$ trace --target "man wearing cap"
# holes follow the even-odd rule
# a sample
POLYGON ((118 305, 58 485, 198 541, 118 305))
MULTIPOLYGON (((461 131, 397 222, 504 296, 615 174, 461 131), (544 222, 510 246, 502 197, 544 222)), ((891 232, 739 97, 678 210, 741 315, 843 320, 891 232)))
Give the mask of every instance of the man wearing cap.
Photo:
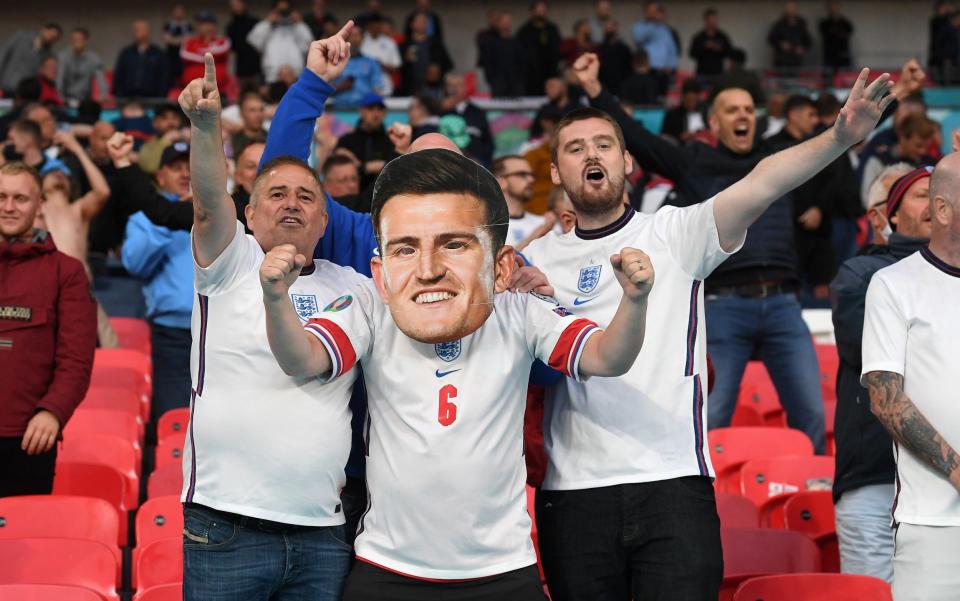
MULTIPOLYGON (((152 224, 141 210, 128 219, 121 255, 123 265, 132 275, 142 280, 151 330, 153 373, 153 401, 151 409, 154 420, 171 408, 188 406, 190 398, 190 379, 191 317, 193 298, 193 265, 191 255, 189 232, 172 230, 152 224)), ((164 149, 156 176, 158 192, 140 188, 135 192, 142 195, 158 194, 170 202, 178 202, 190 196, 189 145, 184 142, 176 142, 164 149)), ((138 168, 114 161, 120 171, 138 168)), ((145 203, 147 199, 131 198, 131 203, 145 203)), ((120 189, 119 193, 136 191, 127 186, 120 189)), ((132 147, 132 138, 126 140, 132 147)))
POLYGON ((228 77, 228 64, 231 47, 230 39, 219 35, 217 31, 217 18, 211 11, 202 11, 195 16, 196 28, 196 35, 185 38, 180 49, 180 55, 183 65, 181 77, 181 85, 186 85, 192 80, 203 77, 204 71, 204 53, 211 53, 215 60, 218 85, 223 89, 228 77))
POLYGON ((833 491, 836 508, 836 523, 840 549, 842 572, 876 577, 891 581, 893 574, 894 535, 890 525, 890 512, 895 492, 895 462, 891 449, 891 437, 871 411, 868 392, 860 383, 864 314, 867 289, 876 272, 920 250, 930 238, 929 186, 932 167, 920 167, 900 176, 890 188, 886 203, 886 215, 892 232, 886 245, 869 246, 859 255, 843 263, 830 286, 834 325, 840 364, 837 380, 837 406, 835 427, 836 463, 833 491))
POLYGON ((357 159, 361 166, 361 190, 373 184, 386 163, 397 156, 394 144, 390 139, 384 126, 386 108, 382 97, 373 93, 367 93, 361 99, 359 105, 360 118, 354 131, 344 136, 339 140, 338 147, 350 151, 357 159))

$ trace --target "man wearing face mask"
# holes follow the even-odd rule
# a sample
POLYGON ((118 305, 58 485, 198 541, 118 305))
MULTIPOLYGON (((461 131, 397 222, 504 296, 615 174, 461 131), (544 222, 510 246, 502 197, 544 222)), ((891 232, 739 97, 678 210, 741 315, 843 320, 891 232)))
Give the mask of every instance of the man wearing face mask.
POLYGON ((931 233, 931 218, 929 206, 929 183, 933 167, 920 167, 899 177, 892 185, 882 207, 891 231, 886 244, 869 247, 867 251, 845 262, 830 285, 833 320, 840 362, 836 385, 837 405, 835 426, 836 464, 833 492, 836 506, 836 522, 843 573, 866 575, 892 581, 894 538, 890 523, 890 511, 894 497, 895 460, 891 452, 891 437, 871 411, 868 391, 860 383, 863 323, 867 290, 873 275, 878 271, 916 252, 926 245, 931 233))

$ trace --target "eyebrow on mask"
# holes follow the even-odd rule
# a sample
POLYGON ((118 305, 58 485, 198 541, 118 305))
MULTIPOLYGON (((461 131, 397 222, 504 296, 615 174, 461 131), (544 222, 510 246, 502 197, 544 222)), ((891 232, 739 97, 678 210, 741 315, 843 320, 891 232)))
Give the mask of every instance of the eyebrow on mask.
MULTIPOLYGON (((467 231, 461 232, 445 232, 432 237, 435 246, 439 246, 445 243, 455 240, 464 240, 468 242, 473 242, 477 241, 477 237, 475 233, 467 231)), ((424 238, 417 236, 400 236, 400 237, 388 239, 387 248, 402 245, 407 245, 419 248, 424 238)))

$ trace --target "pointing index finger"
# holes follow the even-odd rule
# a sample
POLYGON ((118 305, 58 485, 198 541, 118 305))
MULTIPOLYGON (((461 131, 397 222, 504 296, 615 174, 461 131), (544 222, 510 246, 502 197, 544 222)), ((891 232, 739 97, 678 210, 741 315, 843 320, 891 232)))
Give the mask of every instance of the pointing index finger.
POLYGON ((354 26, 354 21, 349 19, 334 37, 340 37, 346 41, 351 31, 354 26))
POLYGON ((211 53, 206 53, 204 56, 205 69, 203 91, 205 93, 217 90, 217 85, 216 70, 214 58, 211 53))

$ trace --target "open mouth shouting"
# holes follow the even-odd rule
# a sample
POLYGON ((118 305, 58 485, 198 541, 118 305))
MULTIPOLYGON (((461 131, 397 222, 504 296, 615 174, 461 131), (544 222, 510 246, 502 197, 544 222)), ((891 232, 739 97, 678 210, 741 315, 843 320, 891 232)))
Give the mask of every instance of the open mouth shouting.
POLYGON ((739 123, 735 126, 733 131, 735 138, 738 142, 747 142, 749 134, 749 124, 744 122, 745 123, 739 123))
POLYGON ((606 180, 606 174, 602 167, 592 165, 585 168, 583 175, 584 179, 588 184, 597 187, 601 187, 606 180))
POLYGON ((304 225, 304 220, 300 217, 292 214, 288 214, 283 216, 279 219, 277 223, 281 226, 292 227, 300 227, 304 225))

